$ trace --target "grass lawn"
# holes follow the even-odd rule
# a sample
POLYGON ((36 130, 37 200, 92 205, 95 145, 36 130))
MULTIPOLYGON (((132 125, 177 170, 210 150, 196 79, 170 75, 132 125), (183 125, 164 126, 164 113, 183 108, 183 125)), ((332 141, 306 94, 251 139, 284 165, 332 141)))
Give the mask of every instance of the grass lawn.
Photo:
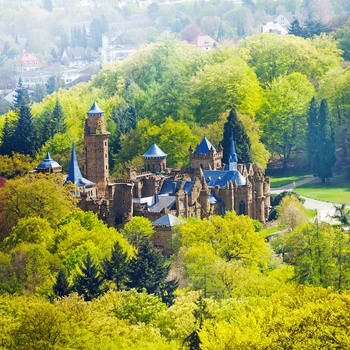
POLYGON ((299 180, 300 180, 310 175, 310 171, 306 171, 302 169, 286 168, 288 169, 269 169, 266 171, 266 175, 271 177, 270 178, 270 184, 271 188, 274 188, 287 185, 299 180))
POLYGON ((334 203, 345 204, 350 204, 350 182, 338 182, 335 180, 331 180, 331 184, 327 184, 329 185, 314 182, 301 185, 294 189, 295 192, 302 196, 322 201, 334 203))

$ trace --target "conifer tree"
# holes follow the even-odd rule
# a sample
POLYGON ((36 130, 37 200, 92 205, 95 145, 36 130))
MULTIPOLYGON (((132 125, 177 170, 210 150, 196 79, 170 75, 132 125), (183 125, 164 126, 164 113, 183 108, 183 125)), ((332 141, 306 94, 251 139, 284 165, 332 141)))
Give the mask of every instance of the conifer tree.
POLYGON ((318 106, 317 101, 315 97, 313 97, 310 104, 307 121, 307 129, 306 142, 307 154, 309 162, 310 169, 315 173, 317 172, 319 160, 318 162, 318 152, 316 151, 318 148, 318 106))
POLYGON ((16 90, 15 89, 16 94, 14 98, 14 108, 17 109, 22 105, 29 105, 30 101, 29 95, 27 90, 23 85, 22 80, 23 79, 19 78, 16 90))
POLYGON ((35 152, 37 144, 37 139, 35 127, 29 105, 23 104, 19 107, 18 112, 19 116, 16 125, 15 131, 13 137, 13 151, 23 154, 28 154, 33 156, 35 152))
POLYGON ((317 174, 321 179, 322 183, 325 183, 327 178, 332 177, 332 167, 336 161, 335 149, 334 138, 334 132, 333 132, 331 116, 327 101, 324 98, 321 102, 319 112, 318 142, 318 165, 317 174))
POLYGON ((121 290, 126 278, 128 272, 127 267, 127 254, 122 248, 118 242, 116 242, 113 248, 111 258, 109 259, 106 258, 102 263, 102 274, 105 279, 109 280, 114 282, 117 290, 121 290))
POLYGON ((165 259, 160 251, 150 242, 148 238, 144 237, 138 240, 137 245, 138 252, 135 257, 131 259, 128 267, 129 271, 128 276, 130 280, 125 283, 127 287, 134 288, 139 291, 146 289, 147 292, 161 297, 164 302, 171 304, 173 299, 171 297, 177 287, 177 283, 174 279, 170 284, 170 281, 166 281, 169 271, 170 266, 166 264, 165 259))
POLYGON ((0 147, 0 154, 5 155, 11 155, 14 149, 14 140, 15 124, 6 117, 4 127, 2 133, 2 143, 0 147))
POLYGON ((60 269, 57 276, 56 281, 56 282, 53 287, 54 294, 57 296, 61 297, 69 295, 72 291, 72 289, 69 285, 69 284, 66 273, 65 273, 63 269, 60 269))
POLYGON ((97 266, 93 263, 92 258, 90 253, 88 253, 85 260, 80 268, 82 273, 77 275, 74 280, 74 285, 73 289, 80 295, 83 295, 85 301, 90 301, 95 298, 104 293, 104 290, 102 286, 103 282, 103 279, 101 275, 97 266))
POLYGON ((221 143, 224 150, 223 153, 223 162, 228 165, 232 133, 233 133, 238 160, 241 163, 252 163, 251 147, 251 143, 249 138, 242 123, 239 119, 236 112, 235 108, 232 108, 227 118, 227 122, 224 124, 224 128, 223 139, 221 143))
POLYGON ((56 101, 53 112, 52 116, 53 130, 53 135, 50 137, 52 137, 57 133, 65 133, 66 131, 66 125, 64 115, 61 104, 60 103, 58 99, 56 99, 56 101))

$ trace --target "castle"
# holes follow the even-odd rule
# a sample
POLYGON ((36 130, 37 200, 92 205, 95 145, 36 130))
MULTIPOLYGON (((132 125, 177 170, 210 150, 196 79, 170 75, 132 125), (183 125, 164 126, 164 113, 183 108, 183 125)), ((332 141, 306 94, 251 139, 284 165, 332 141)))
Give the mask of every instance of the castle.
MULTIPOLYGON (((154 142, 143 155, 144 165, 144 172, 138 173, 135 167, 128 168, 128 179, 113 179, 109 177, 108 156, 108 140, 109 134, 105 129, 104 113, 95 101, 87 114, 84 131, 84 178, 78 164, 75 150, 73 145, 70 166, 67 178, 79 188, 80 202, 81 209, 93 211, 110 226, 121 227, 135 216, 143 216, 148 218, 156 225, 171 226, 176 218, 185 218, 194 217, 202 219, 214 215, 225 215, 225 211, 235 211, 238 215, 243 214, 263 222, 267 221, 270 204, 270 187, 269 178, 264 177, 262 168, 253 164, 239 164, 232 135, 230 148, 229 165, 222 164, 223 150, 221 145, 217 151, 205 136, 195 149, 189 148, 190 168, 181 170, 167 168, 166 161, 167 155, 154 142)), ((52 161, 48 153, 44 161, 47 167, 38 165, 37 171, 55 171, 56 167, 47 165, 52 161)))

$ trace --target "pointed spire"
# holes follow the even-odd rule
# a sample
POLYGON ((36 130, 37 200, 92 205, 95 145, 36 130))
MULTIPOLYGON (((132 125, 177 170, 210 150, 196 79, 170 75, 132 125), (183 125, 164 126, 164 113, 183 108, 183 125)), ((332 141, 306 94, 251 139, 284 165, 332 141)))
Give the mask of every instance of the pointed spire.
POLYGON ((70 164, 66 181, 69 181, 78 186, 91 185, 95 184, 94 183, 84 178, 83 177, 80 170, 77 159, 74 143, 72 143, 72 148, 70 164))
POLYGON ((104 111, 99 107, 96 101, 96 99, 87 113, 88 116, 100 116, 104 115, 104 111))
POLYGON ((237 155, 235 148, 233 133, 232 131, 231 136, 231 141, 229 159, 229 170, 232 171, 237 171, 238 158, 237 155))

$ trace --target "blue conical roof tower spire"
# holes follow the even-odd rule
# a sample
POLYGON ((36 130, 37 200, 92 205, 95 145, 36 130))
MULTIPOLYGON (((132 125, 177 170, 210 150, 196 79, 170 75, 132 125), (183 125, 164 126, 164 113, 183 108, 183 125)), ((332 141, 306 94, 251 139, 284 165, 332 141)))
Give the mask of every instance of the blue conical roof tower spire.
POLYGON ((78 163, 75 148, 73 142, 72 147, 72 148, 70 164, 66 181, 69 181, 79 187, 85 186, 94 185, 94 183, 84 178, 81 173, 78 163))
POLYGON ((231 135, 231 141, 229 159, 229 170, 232 171, 237 171, 238 158, 237 155, 235 148, 233 133, 231 135))

